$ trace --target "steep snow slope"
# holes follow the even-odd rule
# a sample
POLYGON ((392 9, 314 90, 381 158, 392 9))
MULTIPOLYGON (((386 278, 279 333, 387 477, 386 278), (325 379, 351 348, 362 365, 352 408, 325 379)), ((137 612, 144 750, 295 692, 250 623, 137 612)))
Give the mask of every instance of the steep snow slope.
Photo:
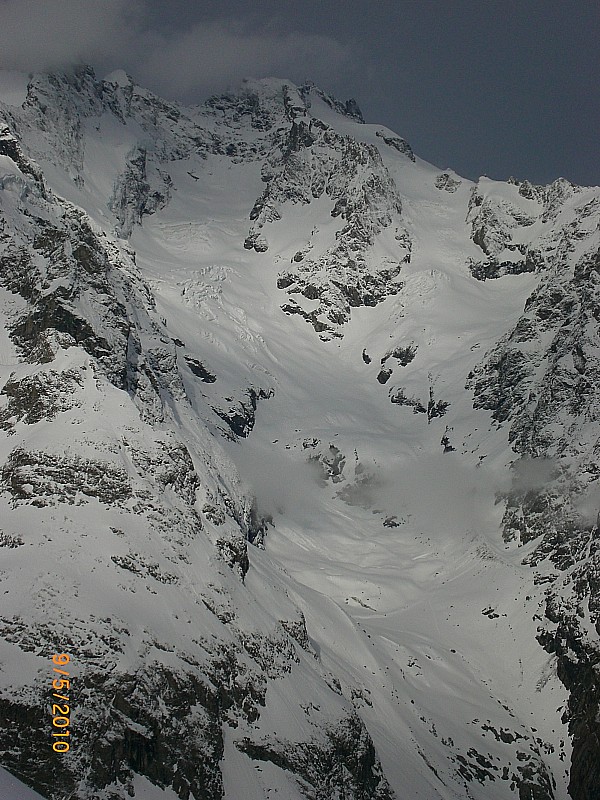
POLYGON ((3 709, 23 728, 23 743, 4 764, 51 797, 127 796, 263 797, 558 798, 593 798, 599 782, 593 741, 598 627, 594 564, 597 341, 594 326, 600 192, 558 181, 549 188, 481 179, 476 185, 422 162, 403 139, 381 126, 364 124, 354 103, 341 104, 315 88, 275 79, 246 83, 239 93, 211 99, 200 108, 183 109, 154 97, 119 72, 98 83, 88 69, 71 76, 35 77, 23 108, 5 106, 2 140, 3 305, 8 335, 2 339, 5 566, 3 709), (52 722, 45 709, 49 655, 70 649, 77 669, 72 752, 42 754, 52 722))

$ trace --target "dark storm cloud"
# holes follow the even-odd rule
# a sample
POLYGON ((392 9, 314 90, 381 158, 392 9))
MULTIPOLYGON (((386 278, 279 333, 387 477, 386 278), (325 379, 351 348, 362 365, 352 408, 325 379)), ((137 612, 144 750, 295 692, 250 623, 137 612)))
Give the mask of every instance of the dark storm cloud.
POLYGON ((0 67, 28 71, 37 71, 60 68, 79 62, 93 62, 119 56, 130 46, 135 29, 143 9, 142 4, 136 0, 89 0, 85 2, 78 0, 0 0, 0 67))
POLYGON ((195 103, 248 77, 278 76, 298 83, 310 78, 342 99, 356 97, 368 121, 386 125, 410 141, 417 154, 443 168, 450 167, 466 177, 477 179, 482 173, 503 180, 512 175, 545 184, 560 175, 582 184, 600 184, 597 131, 600 126, 600 49, 596 43, 600 32, 599 0, 527 0, 452 0, 320 0, 172 0, 0 0, 0 66, 31 71, 61 67, 76 62, 91 63, 100 75, 124 67, 137 82, 169 98, 195 103))
POLYGON ((349 50, 332 36, 273 27, 241 18, 193 20, 183 27, 177 25, 176 4, 163 3, 160 15, 152 15, 153 3, 142 0, 0 0, 0 67, 32 71, 64 68, 75 63, 90 63, 102 72, 125 67, 137 81, 170 98, 194 100, 246 77, 278 76, 293 79, 331 79, 350 66, 349 50))
POLYGON ((228 83, 239 82, 240 78, 274 76, 302 81, 309 77, 318 81, 341 72, 350 61, 350 55, 347 49, 333 38, 323 35, 294 32, 258 31, 247 30, 242 23, 215 21, 196 25, 186 31, 168 35, 158 33, 154 35, 150 54, 138 61, 138 71, 148 84, 167 95, 190 98, 207 93, 228 83))
POLYGON ((600 184, 597 129, 600 124, 600 4, 595 0, 527 0, 467 0, 410 2, 373 4, 372 13, 365 15, 361 37, 379 45, 370 49, 370 64, 365 66, 363 110, 369 118, 384 121, 411 141, 416 153, 442 167, 450 166, 467 177, 478 178, 482 173, 501 180, 513 176, 545 184, 560 175, 580 183, 600 184), (382 111, 384 104, 395 111, 382 111))

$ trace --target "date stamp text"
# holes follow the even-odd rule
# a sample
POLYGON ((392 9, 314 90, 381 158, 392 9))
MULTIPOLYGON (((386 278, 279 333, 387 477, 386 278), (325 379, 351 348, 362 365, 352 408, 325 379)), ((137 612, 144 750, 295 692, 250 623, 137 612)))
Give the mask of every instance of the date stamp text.
POLYGON ((68 740, 70 736, 70 694, 71 684, 70 671, 63 668, 71 661, 69 654, 53 654, 52 659, 54 666, 52 671, 58 675, 52 681, 53 693, 51 697, 63 703, 52 703, 52 724, 55 730, 52 735, 55 739, 51 748, 58 753, 65 753, 69 751, 70 745, 68 740))

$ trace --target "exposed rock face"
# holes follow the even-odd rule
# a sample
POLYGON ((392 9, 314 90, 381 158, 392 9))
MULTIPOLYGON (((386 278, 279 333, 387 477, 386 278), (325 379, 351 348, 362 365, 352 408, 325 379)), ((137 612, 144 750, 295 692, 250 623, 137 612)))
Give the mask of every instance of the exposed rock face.
POLYGON ((328 94, 311 82, 307 82, 300 87, 298 91, 304 102, 306 107, 310 109, 310 95, 313 94, 320 98, 331 108, 338 113, 348 117, 360 123, 364 123, 365 121, 356 100, 350 99, 344 102, 339 101, 331 95, 328 94))
MULTIPOLYGON (((43 191, 43 179, 40 171, 24 154, 17 139, 12 133, 8 125, 2 125, 0 132, 0 155, 6 156, 12 160, 22 174, 33 178, 36 184, 36 188, 43 191)), ((3 180, 10 179, 10 176, 6 176, 3 180)))
POLYGON ((244 752, 258 760, 269 761, 302 776, 313 796, 327 800, 332 800, 340 796, 340 791, 357 800, 391 800, 393 794, 377 763, 371 742, 359 718, 354 715, 329 731, 325 742, 309 743, 298 748, 284 742, 253 743, 248 741, 242 745, 244 752))
POLYGON ((306 256, 298 260, 293 268, 280 274, 277 285, 292 295, 299 295, 319 303, 307 316, 293 296, 284 310, 288 313, 301 313, 324 338, 341 335, 339 327, 349 320, 352 307, 375 305, 387 296, 399 292, 402 286, 398 279, 403 262, 409 260, 410 246, 408 237, 400 220, 401 201, 376 149, 353 141, 330 130, 316 127, 316 135, 297 149, 286 142, 270 156, 268 173, 263 170, 263 179, 268 179, 267 188, 262 196, 255 226, 260 227, 276 218, 276 202, 310 202, 310 196, 319 199, 323 194, 332 201, 331 216, 342 220, 343 224, 336 234, 337 243, 318 258, 306 256), (376 267, 369 261, 368 252, 380 232, 394 224, 399 256, 395 263, 384 262, 376 267))
POLYGON ((323 482, 329 480, 333 483, 337 483, 344 480, 344 469, 346 462, 346 458, 342 452, 333 443, 323 444, 319 439, 308 439, 303 442, 303 447, 308 453, 309 461, 319 465, 320 473, 320 478, 323 482))
POLYGON ((400 153, 407 156, 414 164, 416 158, 410 144, 400 137, 392 136, 388 136, 381 131, 377 131, 376 135, 381 138, 385 143, 387 145, 394 148, 400 153))
POLYGON ((436 188, 452 193, 456 192, 463 182, 453 177, 448 173, 444 172, 437 176, 435 183, 436 188))
POLYGON ((215 413, 226 423, 234 436, 243 438, 247 437, 254 427, 255 421, 255 413, 259 399, 267 399, 272 396, 272 392, 268 392, 262 389, 248 388, 245 398, 226 410, 219 408, 214 409, 215 413))
POLYGON ((153 213, 167 204, 170 196, 171 181, 170 176, 159 169, 155 169, 154 181, 156 189, 152 187, 148 179, 147 164, 147 151, 141 148, 136 148, 129 158, 124 173, 115 188, 113 197, 110 202, 110 207, 120 223, 119 231, 125 239, 131 235, 134 225, 141 223, 144 216, 153 213))
MULTIPOLYGON (((280 220, 284 204, 306 204, 326 198, 331 217, 343 222, 336 232, 336 246, 323 248, 316 230, 292 260, 293 268, 279 274, 278 287, 287 291, 290 299, 282 308, 287 313, 303 316, 324 339, 341 336, 340 328, 350 317, 351 307, 374 305, 402 288, 398 279, 402 264, 410 258, 410 239, 400 219, 401 203, 396 186, 388 173, 376 148, 340 134, 311 113, 310 90, 305 87, 298 92, 285 84, 281 95, 256 97, 255 108, 268 107, 261 117, 269 130, 269 149, 261 169, 261 177, 266 186, 250 212, 251 226, 243 247, 263 254, 269 249, 268 227, 280 220), (379 234, 387 228, 392 228, 397 244, 397 258, 380 263, 368 255, 379 234), (302 298, 319 301, 317 307, 307 311, 302 304, 302 298)), ((336 110, 341 110, 321 93, 316 95, 336 110)), ((356 116, 344 109, 340 113, 356 116)))
POLYGON ((486 195, 485 183, 473 188, 467 218, 472 230, 472 240, 488 258, 482 261, 470 260, 469 267, 474 277, 480 280, 530 272, 539 272, 565 259, 573 248, 573 243, 587 234, 585 220, 596 212, 598 203, 596 197, 587 204, 583 203, 576 218, 561 224, 561 210, 566 202, 582 190, 561 178, 546 187, 533 187, 527 183, 511 182, 515 189, 513 201, 486 195), (542 226, 549 222, 555 223, 548 230, 542 226))

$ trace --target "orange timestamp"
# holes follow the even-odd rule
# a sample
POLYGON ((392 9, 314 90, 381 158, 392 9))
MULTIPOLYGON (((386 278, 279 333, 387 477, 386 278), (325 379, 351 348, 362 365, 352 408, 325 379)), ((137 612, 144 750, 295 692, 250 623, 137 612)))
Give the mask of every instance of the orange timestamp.
POLYGON ((54 666, 52 671, 66 677, 54 677, 52 681, 52 687, 55 691, 52 696, 58 700, 64 701, 64 705, 52 703, 52 726, 59 730, 52 733, 52 737, 57 737, 53 743, 52 748, 56 753, 67 753, 71 747, 67 740, 70 735, 69 727, 70 723, 70 701, 69 696, 71 681, 68 670, 59 668, 66 666, 71 660, 69 654, 53 654, 52 659, 54 666))

